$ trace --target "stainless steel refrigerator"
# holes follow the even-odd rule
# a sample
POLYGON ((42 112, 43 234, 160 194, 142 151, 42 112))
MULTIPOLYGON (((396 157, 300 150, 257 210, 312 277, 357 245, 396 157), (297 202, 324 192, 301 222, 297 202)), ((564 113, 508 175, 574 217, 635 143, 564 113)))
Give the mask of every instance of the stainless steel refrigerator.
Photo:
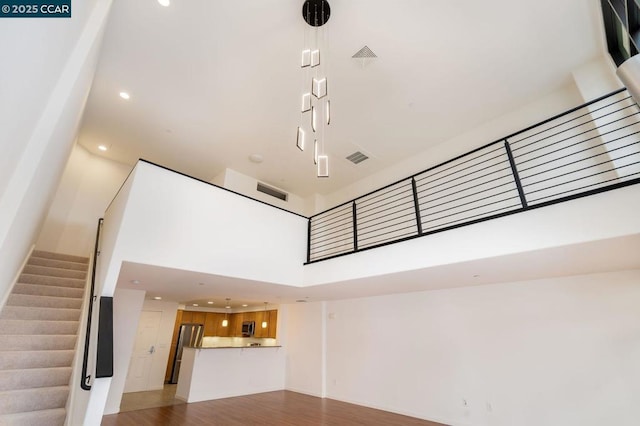
POLYGON ((175 356, 170 381, 169 383, 173 384, 177 383, 180 369, 183 350, 184 346, 201 346, 203 335, 203 325, 201 324, 184 323, 180 327, 177 343, 175 350, 175 356))

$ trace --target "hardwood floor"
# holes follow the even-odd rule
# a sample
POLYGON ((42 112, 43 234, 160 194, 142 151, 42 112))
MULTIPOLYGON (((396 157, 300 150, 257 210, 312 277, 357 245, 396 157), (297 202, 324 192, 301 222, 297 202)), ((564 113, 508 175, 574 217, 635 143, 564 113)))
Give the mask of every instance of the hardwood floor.
POLYGON ((172 426, 195 425, 234 426, 260 425, 297 426, 333 425, 402 426, 443 426, 441 424, 364 407, 328 399, 323 399, 288 391, 276 391, 239 397, 139 410, 104 416, 102 426, 150 426, 167 425, 172 426))

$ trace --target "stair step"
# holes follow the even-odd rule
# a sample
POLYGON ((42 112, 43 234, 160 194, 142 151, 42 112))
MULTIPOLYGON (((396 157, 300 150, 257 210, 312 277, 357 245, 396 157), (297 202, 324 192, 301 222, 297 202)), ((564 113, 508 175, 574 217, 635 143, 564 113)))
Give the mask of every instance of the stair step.
POLYGON ((8 306, 46 307, 53 308, 81 309, 82 304, 82 299, 77 298, 42 296, 33 295, 11 294, 6 302, 8 306))
POLYGON ((32 335, 28 336, 20 335, 0 335, 0 348, 3 351, 35 351, 58 350, 73 350, 75 347, 77 336, 75 335, 32 335))
POLYGON ((46 368, 39 368, 16 370, 0 370, 0 391, 47 387, 68 386, 71 375, 71 366, 66 367, 46 368))
POLYGON ((86 281, 85 279, 68 278, 47 276, 22 273, 19 278, 18 283, 29 284, 48 285, 64 287, 83 288, 85 287, 86 281))
POLYGON ((53 321, 31 320, 0 319, 0 335, 65 335, 76 334, 78 329, 79 323, 78 321, 53 321))
POLYGON ((49 267, 43 266, 32 265, 26 264, 22 272, 24 274, 40 275, 50 277, 58 277, 67 278, 82 279, 82 280, 86 279, 86 269, 82 271, 49 267))
POLYGON ((0 414, 7 414, 58 408, 64 408, 66 403, 69 391, 69 386, 58 386, 54 387, 48 387, 29 389, 25 389, 10 391, 0 391, 0 414))
POLYGON ((83 271, 87 272, 88 264, 84 263, 73 262, 62 260, 50 259, 46 258, 34 257, 33 256, 28 259, 27 265, 43 266, 48 267, 63 269, 83 271))
POLYGON ((18 306, 5 306, 5 307, 0 314, 0 319, 17 320, 37 320, 60 321, 79 321, 81 309, 75 309, 45 308, 34 309, 30 307, 18 306))
POLYGON ((66 410, 62 408, 51 409, 0 415, 0 425, 5 426, 63 426, 66 418, 66 410))
POLYGON ((34 250, 31 256, 34 257, 44 258, 74 262, 88 264, 89 260, 88 258, 79 256, 63 254, 50 252, 39 250, 34 250))
POLYGON ((0 370, 12 370, 36 368, 70 367, 73 364, 74 350, 42 350, 8 351, 0 351, 0 370))
POLYGON ((79 298, 84 298, 84 289, 82 288, 63 287, 47 285, 31 284, 23 284, 19 283, 14 286, 12 294, 20 294, 44 296, 79 298))

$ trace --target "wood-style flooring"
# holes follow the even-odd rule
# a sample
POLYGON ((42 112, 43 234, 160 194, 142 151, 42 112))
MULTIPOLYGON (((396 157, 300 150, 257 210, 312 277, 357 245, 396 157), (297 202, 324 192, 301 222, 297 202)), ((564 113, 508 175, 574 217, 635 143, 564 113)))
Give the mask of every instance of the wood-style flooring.
POLYGON ((324 399, 288 391, 276 391, 239 397, 214 400, 196 403, 175 405, 124 412, 118 414, 103 416, 102 426, 157 426, 161 425, 178 426, 194 425, 231 426, 263 425, 284 426, 348 425, 387 426, 443 426, 441 424, 328 399, 324 399))

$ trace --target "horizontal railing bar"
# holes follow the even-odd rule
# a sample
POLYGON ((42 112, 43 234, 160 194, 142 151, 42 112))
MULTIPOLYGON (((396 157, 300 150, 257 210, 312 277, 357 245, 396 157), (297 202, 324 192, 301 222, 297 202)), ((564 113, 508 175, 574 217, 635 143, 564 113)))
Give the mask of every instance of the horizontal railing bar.
POLYGON ((345 236, 350 235, 351 235, 352 231, 353 230, 349 229, 349 232, 345 232, 339 233, 331 238, 332 239, 323 238, 319 238, 314 241, 311 243, 311 247, 318 247, 318 245, 322 245, 331 244, 337 241, 343 241, 345 236))
MULTIPOLYGON (((528 191, 528 194, 531 194, 539 192, 548 190, 552 188, 558 187, 583 180, 592 177, 600 175, 614 171, 622 168, 627 167, 638 164, 640 164, 640 162, 636 162, 631 164, 613 168, 586 176, 575 179, 558 184, 543 188, 538 190, 528 191)), ((580 189, 585 188, 598 184, 605 183, 612 180, 605 180, 606 181, 599 182, 595 184, 577 188, 570 190, 572 192, 580 189)), ((613 179, 618 181, 619 177, 613 179)), ((563 193, 568 191, 564 191, 563 193)))
POLYGON ((404 214, 404 215, 382 221, 372 225, 361 227, 359 225, 358 229, 359 235, 363 234, 362 235, 373 232, 376 230, 382 229, 380 225, 386 224, 388 223, 392 223, 391 227, 399 225, 405 223, 411 222, 415 223, 415 219, 414 214, 404 214), (411 219, 406 219, 407 216, 411 216, 411 219), (359 232, 364 231, 366 232, 359 232))
POLYGON ((335 230, 340 230, 347 229, 351 228, 353 224, 351 220, 347 221, 345 221, 341 223, 336 224, 335 226, 329 227, 325 227, 320 230, 316 230, 312 232, 315 234, 318 234, 323 235, 329 232, 333 232, 335 230))
MULTIPOLYGON (((506 157, 506 152, 501 149, 502 153, 496 156, 492 157, 488 159, 483 162, 477 163, 464 169, 454 172, 436 179, 430 180, 426 182, 423 180, 419 181, 422 183, 417 184, 417 188, 419 188, 437 181, 466 171, 480 165, 483 165, 493 160, 498 159, 502 157, 506 157)), ((439 186, 460 178, 482 171, 501 163, 505 160, 495 163, 489 163, 489 165, 474 171, 447 181, 431 187, 431 188, 439 186)))
POLYGON ((373 198, 365 200, 361 202, 360 201, 356 202, 357 207, 359 212, 363 209, 373 205, 373 206, 377 205, 381 201, 385 201, 391 199, 399 195, 403 195, 413 192, 409 181, 409 185, 405 187, 400 186, 386 193, 390 194, 394 192, 396 193, 381 200, 373 201, 373 198))
POLYGON ((312 255, 318 256, 319 254, 328 252, 345 251, 353 251, 353 243, 351 242, 347 244, 343 244, 336 246, 332 247, 321 250, 316 250, 312 255))
POLYGON ((502 138, 502 140, 506 139, 510 139, 516 136, 527 132, 537 127, 544 125, 557 119, 564 116, 568 115, 581 109, 587 107, 596 103, 625 91, 626 90, 625 86, 608 94, 599 97, 595 99, 561 113, 539 122, 526 128, 521 130, 502 138))
MULTIPOLYGON (((370 240, 374 238, 379 237, 383 235, 390 234, 394 234, 403 230, 406 229, 414 228, 413 226, 409 226, 407 227, 402 228, 392 231, 390 231, 378 234, 375 236, 370 237, 366 238, 359 239, 359 243, 361 241, 363 242, 367 240, 370 240)), ((417 229, 415 232, 417 233, 417 229)))
POLYGON ((489 203, 484 204, 476 207, 455 212, 450 214, 429 219, 429 217, 433 216, 436 214, 441 213, 441 211, 421 216, 431 222, 443 219, 448 217, 457 216, 463 213, 471 212, 475 210, 478 210, 482 208, 501 203, 514 199, 519 199, 518 194, 514 197, 506 198, 489 203))
POLYGON ((638 122, 619 128, 609 132, 603 133, 587 139, 573 143, 564 147, 560 148, 554 150, 526 160, 519 161, 517 165, 521 165, 544 157, 576 146, 582 144, 584 144, 590 141, 601 138, 605 135, 618 131, 631 126, 639 124, 638 122))
POLYGON ((316 236, 311 239, 311 245, 315 244, 319 242, 326 242, 329 237, 333 238, 337 238, 347 234, 352 234, 352 228, 351 223, 348 228, 344 228, 326 233, 316 236))
POLYGON ((332 212, 332 214, 327 216, 328 217, 316 218, 315 217, 311 219, 312 225, 316 225, 316 226, 325 224, 333 220, 337 217, 346 215, 346 214, 350 212, 345 209, 341 210, 337 210, 336 212, 332 212))
POLYGON ((404 179, 404 180, 397 182, 393 185, 387 187, 382 191, 378 194, 370 194, 369 196, 361 197, 357 199, 353 200, 354 201, 362 203, 366 203, 380 197, 380 196, 388 194, 398 190, 399 189, 403 189, 406 184, 410 185, 410 179, 404 179))
POLYGON ((366 244, 371 244, 377 247, 387 242, 391 241, 393 242, 398 241, 398 239, 402 240, 406 240, 408 236, 409 237, 414 236, 418 236, 417 234, 413 233, 407 233, 397 236, 393 236, 385 238, 379 241, 374 241, 366 243, 363 243, 362 248, 366 248, 371 247, 366 244))
MULTIPOLYGON (((497 151, 503 151, 504 153, 503 147, 498 145, 497 148, 464 161, 443 169, 441 170, 433 170, 436 172, 425 176, 419 175, 415 176, 416 181, 421 181, 435 176, 439 174, 456 168, 461 166, 465 164, 479 159, 487 155, 489 155, 497 151)), ((461 170, 463 171, 478 164, 481 164, 487 160, 484 160, 480 162, 467 167, 461 170)), ((432 181, 434 181, 443 178, 440 177, 432 181)), ((493 157, 490 159, 497 158, 498 157, 493 157)), ((459 173, 459 171, 454 173, 452 174, 459 173)))
POLYGON ((376 239, 384 235, 393 234, 397 234, 407 229, 411 229, 417 233, 417 229, 415 225, 415 221, 405 221, 392 228, 382 228, 370 231, 365 233, 361 236, 359 235, 358 241, 361 242, 367 241, 372 239, 376 239))
POLYGON ((427 210, 432 208, 469 197, 473 196, 495 189, 508 185, 513 185, 512 190, 517 190, 512 175, 505 175, 501 178, 492 180, 493 181, 478 184, 465 189, 460 190, 453 193, 430 199, 425 201, 425 203, 420 205, 431 206, 426 208, 427 210), (492 187, 471 193, 439 204, 431 204, 435 201, 441 200, 461 193, 487 184, 505 178, 509 179, 507 182, 492 186, 492 187))
POLYGON ((325 247, 329 247, 329 248, 325 250, 331 250, 346 246, 353 246, 353 245, 350 239, 344 238, 340 240, 331 241, 330 243, 320 244, 317 245, 313 247, 312 246, 313 250, 312 252, 319 253, 317 252, 322 251, 324 250, 319 250, 325 247))
MULTIPOLYGON (((511 170, 510 166, 501 169, 484 175, 476 178, 467 180, 468 181, 461 182, 455 185, 433 192, 428 195, 432 195, 447 191, 451 189, 480 179, 494 175, 500 172, 504 172, 505 170, 509 170, 509 174, 499 176, 499 177, 487 180, 484 181, 478 184, 474 185, 468 188, 472 188, 498 180, 507 177, 511 178, 511 170)), ((419 195, 427 191, 426 190, 422 191, 418 191, 419 195)), ((464 189, 451 194, 455 194, 463 191, 467 189, 464 189)))
MULTIPOLYGON (((532 204, 538 201, 556 196, 562 194, 567 194, 582 190, 587 188, 605 184, 608 182, 619 181, 626 178, 633 176, 640 175, 640 172, 636 172, 631 174, 610 179, 584 186, 570 190, 564 191, 556 194, 543 197, 534 200, 530 200, 532 204)), ((629 185, 637 183, 640 183, 640 178, 633 179, 633 183, 629 183, 629 185)), ((609 190, 609 187, 605 187, 603 188, 599 188, 592 190, 599 192, 599 190, 609 190)), ((577 197, 583 197, 582 193, 572 194, 577 197)), ((628 182, 620 182, 622 185, 628 182)), ((616 189, 615 187, 610 189, 616 189)), ((613 171, 610 170, 606 172, 613 171)), ((539 205, 535 205, 536 207, 539 205)))
MULTIPOLYGON (((603 106, 587 112, 581 115, 565 121, 558 124, 554 126, 546 128, 539 132, 530 135, 518 140, 510 141, 512 145, 523 141, 529 138, 536 136, 573 121, 592 114, 603 109, 616 104, 622 102, 631 98, 631 96, 628 96, 620 100, 615 101, 603 106)), ((631 104, 631 106, 635 104, 631 104)))
MULTIPOLYGON (((526 160, 519 163, 520 164, 545 156, 558 151, 564 149, 595 139, 638 124, 637 120, 636 122, 602 133, 598 133, 594 136, 588 138, 571 144, 563 148, 546 153, 532 159, 526 160)), ((598 127, 585 132, 580 133, 557 141, 547 145, 535 149, 522 154, 515 155, 516 159, 553 146, 590 132, 601 128, 611 123, 606 124, 598 127)), ((628 116, 615 121, 624 120, 632 116, 628 116)), ((635 115, 640 114, 640 112, 632 114, 635 115)))
POLYGON ((375 210, 379 205, 386 205, 390 200, 394 200, 401 199, 408 196, 406 195, 412 196, 412 190, 411 186, 404 188, 398 188, 402 190, 401 191, 387 197, 383 199, 378 201, 377 203, 361 204, 356 203, 358 212, 375 210), (380 204, 382 201, 387 202, 384 204, 380 204), (367 208, 371 206, 374 207, 367 208))
POLYGON ((352 232, 352 228, 353 224, 350 222, 335 228, 330 228, 326 230, 321 232, 315 233, 311 240, 312 243, 319 240, 325 240, 332 235, 336 234, 339 235, 347 233, 352 232))
MULTIPOLYGON (((436 185, 425 187, 425 184, 421 185, 417 185, 417 188, 420 188, 419 193, 423 192, 446 185, 457 180, 468 177, 486 170, 504 165, 507 161, 502 161, 498 163, 491 164, 487 166, 469 173, 456 177, 445 182, 440 183, 436 185)), ((498 172, 505 169, 500 169, 502 170, 497 170, 484 175, 482 175, 473 179, 474 180, 482 178, 498 172)), ((505 154, 505 160, 507 160, 506 152, 505 154)), ((510 165, 508 168, 510 169, 510 165)))
MULTIPOLYGON (((373 222, 376 223, 385 223, 383 222, 378 222, 387 218, 391 218, 388 220, 392 220, 409 215, 415 215, 415 213, 412 208, 410 213, 406 213, 406 210, 410 210, 405 208, 405 209, 395 212, 394 215, 399 214, 403 214, 400 216, 395 216, 389 215, 372 219, 366 221, 362 221, 358 220, 358 229, 366 229, 367 227, 361 225, 364 224, 373 222)), ((372 225, 367 226, 370 227, 374 225, 372 225)))
POLYGON ((358 212, 358 217, 362 217, 365 218, 377 213, 381 213, 390 209, 384 209, 380 210, 381 208, 390 205, 394 206, 390 208, 394 208, 399 205, 401 206, 413 201, 413 195, 411 191, 408 196, 405 195, 404 197, 397 200, 390 201, 386 203, 382 204, 377 208, 370 209, 363 212, 364 213, 374 212, 371 214, 361 214, 359 209, 358 212))
MULTIPOLYGON (((525 172, 551 163, 557 161, 588 151, 594 149, 607 146, 607 144, 615 142, 640 133, 640 130, 617 138, 612 139, 596 145, 558 157, 551 160, 546 161, 524 169, 519 170, 521 174, 525 172)), ((602 153, 597 155, 600 155, 620 149, 621 148, 615 148, 613 149, 608 149, 602 153)), ((622 147, 622 148, 630 146, 639 143, 635 142, 627 146, 622 147)), ((529 175, 526 177, 535 176, 533 175, 529 175)), ((544 156, 540 156, 537 158, 541 158, 544 156)))
MULTIPOLYGON (((609 156, 610 153, 618 150, 627 148, 640 143, 640 141, 636 141, 636 142, 620 147, 602 152, 588 157, 584 157, 578 160, 567 163, 554 168, 543 171, 533 174, 521 179, 522 180, 529 179, 536 176, 555 171, 561 168, 566 167, 604 155, 609 156)), ((615 160, 611 159, 611 158, 603 162, 597 164, 599 165, 609 163, 615 160)), ((531 183, 523 186, 529 186, 535 183, 531 183)), ((638 155, 638 153, 632 153, 631 155, 638 155)), ((562 176, 564 175, 556 175, 556 177, 562 176)), ((546 163, 553 162, 550 161, 546 163)), ((538 181, 537 183, 542 182, 538 181)))
MULTIPOLYGON (((598 163, 567 172, 557 175, 524 185, 522 187, 530 187, 536 185, 566 176, 583 171, 606 164, 608 164, 616 160, 632 156, 637 156, 637 153, 632 153, 616 159, 608 160, 598 163)), ((571 182, 589 178, 594 175, 585 176, 572 181, 563 182, 563 184, 571 183, 571 182)), ((612 171, 616 169, 610 169, 606 171, 612 171)), ((538 191, 532 191, 528 193, 533 193, 538 191)))
POLYGON ((339 216, 333 217, 330 221, 326 221, 322 223, 314 223, 312 220, 312 230, 315 230, 324 228, 333 225, 342 221, 346 219, 350 219, 349 212, 343 212, 343 214, 339 216))
MULTIPOLYGON (((589 120, 576 125, 555 133, 533 141, 512 150, 514 152, 523 149, 540 142, 578 128, 587 124, 593 124, 597 120, 603 119, 603 118, 621 111, 630 107, 637 106, 636 104, 631 104, 623 108, 608 113, 598 117, 595 117, 589 120)), ((597 126, 582 133, 576 134, 578 135, 592 131, 613 123, 619 120, 614 120, 614 121, 607 123, 603 125, 597 126)), ((637 114, 637 112, 631 115, 637 114)))
MULTIPOLYGON (((517 193, 517 188, 514 187, 507 190, 490 195, 485 197, 473 199, 474 200, 464 203, 455 205, 444 210, 440 210, 434 213, 429 214, 433 214, 461 207, 462 206, 468 205, 482 201, 496 196, 505 194, 511 192, 517 193)), ((443 206, 450 203, 442 203, 437 205, 423 209, 424 210, 429 210, 438 207, 443 206)), ((458 201, 463 198, 457 198, 458 201)), ((514 182, 509 182, 512 184, 514 182)))

